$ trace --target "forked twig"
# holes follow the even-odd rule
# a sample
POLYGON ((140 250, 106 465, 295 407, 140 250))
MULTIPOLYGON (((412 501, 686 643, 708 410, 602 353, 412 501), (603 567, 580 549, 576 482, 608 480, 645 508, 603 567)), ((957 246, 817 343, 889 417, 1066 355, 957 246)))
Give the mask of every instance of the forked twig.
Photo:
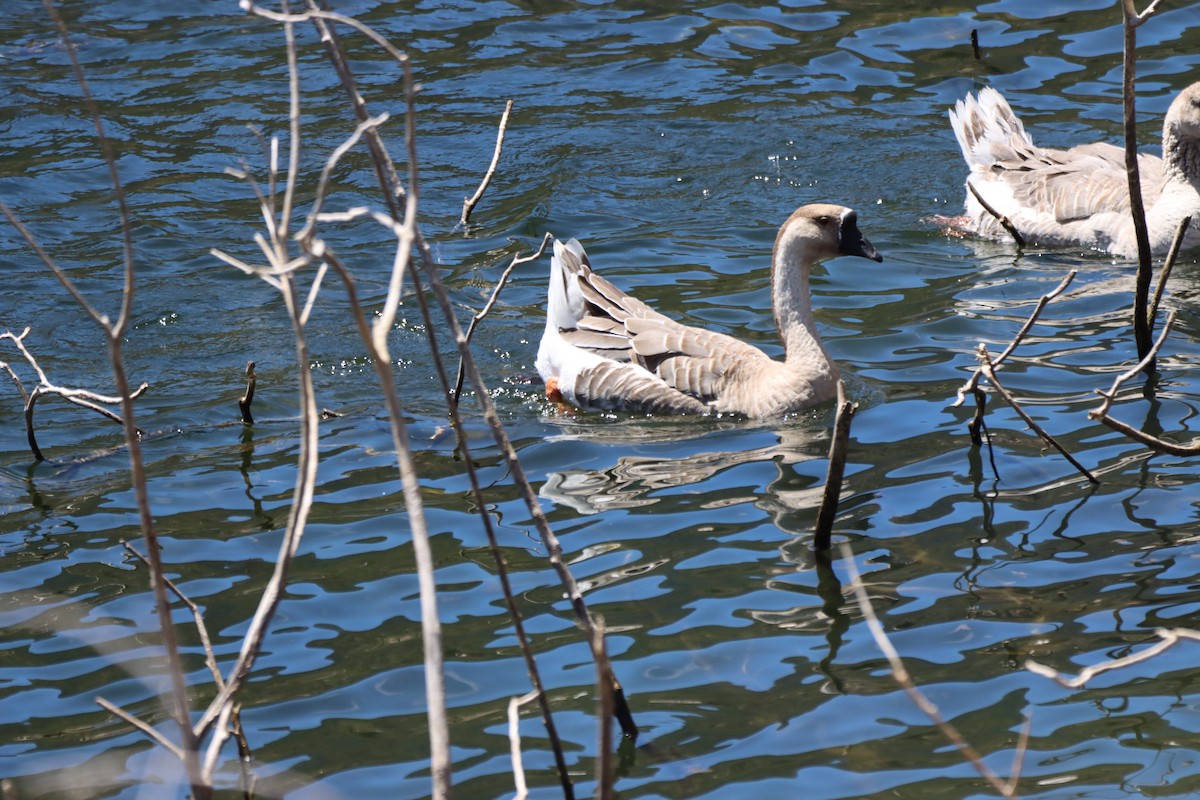
POLYGON ((1139 363, 1129 370, 1117 376, 1109 390, 1095 390, 1104 399, 1099 407, 1088 412, 1089 417, 1117 431, 1157 452, 1180 456, 1189 456, 1200 455, 1200 438, 1194 439, 1191 444, 1182 445, 1153 436, 1111 417, 1108 413, 1121 385, 1145 370, 1146 363, 1153 361, 1175 322, 1175 313, 1171 311, 1164 324, 1163 329, 1147 354, 1139 363))
MULTIPOLYGON (((537 249, 531 255, 514 257, 499 279, 484 307, 473 316, 466 332, 466 340, 470 342, 478 325, 491 311, 498 299, 501 292, 506 286, 513 271, 517 266, 537 260, 543 255, 546 247, 553 238, 552 234, 546 232, 537 249)), ((455 386, 451 395, 451 404, 456 407, 459 403, 464 379, 464 371, 460 360, 456 378, 455 386)))
MULTIPOLYGON (((37 441, 34 420, 34 412, 37 402, 41 397, 51 395, 60 397, 77 406, 91 410, 120 425, 124 425, 124 417, 103 406, 122 404, 123 400, 120 396, 108 396, 82 389, 76 389, 58 386, 51 382, 32 354, 25 345, 24 340, 31 329, 27 326, 19 336, 9 331, 0 334, 0 340, 11 340, 37 375, 39 384, 31 391, 27 391, 19 377, 7 362, 0 362, 18 388, 25 400, 24 417, 28 444, 36 460, 46 461, 37 441)), ((144 383, 131 395, 131 399, 137 399, 148 390, 150 384, 144 383)), ((136 437, 141 437, 143 432, 134 426, 136 437)))
MULTIPOLYGON (((968 424, 968 429, 973 445, 979 447, 984 444, 986 397, 984 389, 979 386, 979 380, 985 375, 982 365, 975 369, 970 377, 957 391, 957 397, 950 407, 955 408, 963 405, 967 394, 971 394, 976 402, 975 414, 968 424)), ((1042 295, 1028 318, 1002 353, 991 361, 993 370, 998 370, 1025 337, 1049 302, 1056 298, 1066 289, 1076 276, 1077 270, 1071 270, 1053 290, 1042 295)), ((977 348, 977 356, 982 360, 981 354, 987 351, 985 345, 981 342, 977 348)), ((994 469, 994 455, 992 459, 994 469)))
POLYGON ((1154 633, 1162 640, 1148 648, 1133 654, 1101 663, 1084 669, 1075 677, 1069 678, 1059 671, 1047 666, 1031 660, 1026 660, 1024 666, 1029 671, 1052 680, 1064 687, 1074 689, 1083 687, 1093 678, 1102 673, 1122 668, 1151 659, 1182 641, 1193 641, 1200 642, 1200 631, 1190 629, 1176 628, 1171 629, 1157 628, 1154 633))
MULTIPOLYGON (((1002 353, 991 361, 992 369, 999 369, 1009 356, 1023 340, 1050 301, 1058 297, 1069 285, 1077 275, 1077 270, 1071 270, 1055 288, 1049 292, 1042 295, 1028 318, 1002 353)), ((953 408, 963 405, 967 393, 975 393, 978 389, 978 381, 983 375, 983 369, 981 365, 975 369, 971 376, 964 385, 957 390, 957 399, 949 406, 953 408)))
POLYGON ((830 547, 833 525, 836 515, 843 482, 850 430, 853 417, 857 409, 857 403, 846 400, 844 380, 839 379, 837 385, 837 409, 830 448, 826 482, 814 532, 814 547, 819 550, 825 550, 830 547))
MULTIPOLYGON (((847 545, 843 544, 841 550, 843 563, 851 580, 851 585, 858 607, 863 615, 871 635, 890 665, 893 678, 897 683, 946 738, 989 784, 993 789, 1006 798, 1015 798, 1020 773, 1014 772, 1010 780, 1004 781, 988 767, 980 753, 966 740, 956 728, 942 717, 939 710, 914 683, 898 653, 892 645, 876 615, 853 559, 853 553, 847 545)), ((1027 734, 1023 734, 1018 746, 1018 759, 1023 758, 1023 750, 1027 734)))
POLYGON ((499 161, 501 154, 508 120, 513 104, 513 100, 509 99, 506 103, 499 125, 496 144, 492 159, 484 177, 473 196, 464 200, 460 221, 460 225, 465 227, 469 222, 472 211, 483 195, 490 183, 499 161))

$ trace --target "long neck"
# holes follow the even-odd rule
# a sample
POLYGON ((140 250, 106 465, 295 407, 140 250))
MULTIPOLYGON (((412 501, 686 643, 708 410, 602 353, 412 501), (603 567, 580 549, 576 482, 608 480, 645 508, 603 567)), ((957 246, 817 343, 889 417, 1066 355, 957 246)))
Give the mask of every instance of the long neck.
POLYGON ((1200 141, 1192 137, 1180 137, 1167 126, 1164 130, 1163 140, 1164 178, 1168 181, 1176 180, 1197 185, 1200 181, 1200 141))
MULTIPOLYGON (((1146 219, 1151 247, 1156 254, 1165 253, 1173 240, 1178 226, 1183 217, 1193 215, 1200 202, 1200 141, 1193 137, 1177 135, 1169 124, 1164 128, 1163 145, 1164 167, 1163 181, 1159 195, 1147 210, 1146 219)), ((1185 248, 1195 247, 1200 240, 1199 227, 1194 219, 1184 243, 1185 248)), ((1135 245, 1129 245, 1130 252, 1135 252, 1135 245)))
POLYGON ((809 268, 814 256, 805 246, 808 242, 802 239, 781 236, 777 241, 773 255, 772 273, 774 314, 779 334, 785 348, 785 361, 790 366, 826 371, 834 369, 819 340, 812 311, 809 287, 809 268))

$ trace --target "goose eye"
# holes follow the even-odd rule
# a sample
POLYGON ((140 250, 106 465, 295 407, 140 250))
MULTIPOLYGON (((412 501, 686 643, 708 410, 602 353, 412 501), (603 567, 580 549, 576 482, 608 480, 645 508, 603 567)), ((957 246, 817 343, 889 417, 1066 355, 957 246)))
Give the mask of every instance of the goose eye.
POLYGON ((822 215, 817 218, 818 225, 823 226, 827 226, 830 222, 830 216, 822 215))

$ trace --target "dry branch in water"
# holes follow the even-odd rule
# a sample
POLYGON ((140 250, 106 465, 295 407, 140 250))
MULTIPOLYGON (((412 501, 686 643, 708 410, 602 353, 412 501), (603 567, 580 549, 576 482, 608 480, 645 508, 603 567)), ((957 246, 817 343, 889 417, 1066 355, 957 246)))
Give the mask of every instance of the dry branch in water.
POLYGON ((256 381, 255 362, 251 361, 247 364, 245 372, 247 379, 247 384, 245 392, 238 402, 240 413, 244 424, 250 426, 254 425, 254 420, 251 411, 251 407, 253 400, 256 387, 256 381))
POLYGON ((939 710, 917 686, 909 674, 902 660, 888 638, 874 611, 868 594, 855 565, 852 551, 844 543, 841 548, 843 562, 849 576, 857 605, 863 615, 871 635, 890 665, 893 678, 918 707, 934 724, 943 735, 991 786, 996 792, 1007 798, 1017 798, 1017 784, 1028 737, 1029 723, 1028 718, 1018 743, 1011 780, 1006 781, 997 776, 985 762, 980 754, 961 734, 956 728, 942 717, 939 710))
MULTIPOLYGON (((31 329, 27 326, 19 336, 8 331, 0 335, 0 340, 11 340, 38 376, 38 385, 31 391, 27 391, 19 377, 7 362, 0 362, 0 367, 7 372, 24 398, 24 415, 28 445, 37 461, 46 461, 37 441, 34 420, 34 411, 38 399, 46 395, 58 396, 77 406, 91 410, 120 425, 124 424, 123 418, 103 405, 120 405, 123 401, 122 397, 102 395, 88 390, 62 387, 51 383, 34 356, 26 347, 24 341, 31 329)), ((132 393, 131 399, 137 399, 149 388, 149 384, 144 383, 132 393)), ((140 439, 142 431, 135 427, 136 436, 140 439)))
POLYGON ((1103 400, 1099 407, 1089 412, 1089 417, 1113 429, 1157 452, 1186 457, 1200 455, 1200 438, 1193 440, 1191 444, 1183 445, 1153 436, 1111 417, 1108 413, 1120 387, 1126 382, 1145 370, 1146 364, 1154 360, 1174 324, 1175 316, 1173 311, 1168 317, 1158 338, 1152 345, 1150 350, 1140 362, 1129 370, 1117 376, 1109 390, 1096 390, 1103 400))
POLYGON ((473 196, 469 198, 465 198, 459 224, 464 227, 469 223, 470 215, 488 187, 498 164, 502 151, 506 128, 513 103, 511 99, 507 102, 499 124, 496 144, 492 160, 482 181, 473 196))
MULTIPOLYGON (((545 546, 549 560, 557 574, 579 623, 590 641, 594 625, 582 594, 562 555, 561 545, 549 525, 537 496, 510 441, 475 362, 466 336, 460 326, 453 306, 427 242, 418 226, 414 226, 414 243, 434 297, 458 348, 465 377, 469 380, 482 409, 484 418, 545 546)), ((638 732, 619 682, 610 667, 608 674, 613 688, 614 712, 626 737, 636 741, 638 732)), ((408 195, 418 195, 415 141, 412 131, 414 114, 410 106, 408 126, 409 183, 408 195)), ((344 215, 323 213, 320 221, 370 216, 396 233, 395 211, 391 217, 364 209, 356 209, 344 215)), ((262 14, 274 19, 343 21, 338 15, 313 9, 302 15, 262 14)), ((468 442, 455 406, 450 404, 450 419, 455 428, 460 450, 465 454, 469 453, 468 442)), ((416 273, 411 276, 426 325, 426 332, 432 336, 434 326, 425 311, 425 296, 416 273)), ((449 398, 450 390, 436 346, 430 345, 438 375, 449 398)), ((556 738, 551 736, 567 796, 570 792, 564 762, 560 759, 556 738)), ((406 57, 387 44, 386 49, 408 69, 406 57)), ((343 74, 343 81, 353 81, 349 68, 343 74)), ((362 30, 367 27, 354 20, 355 29, 362 30)), ((549 716, 545 713, 547 728, 552 731, 549 716)), ((383 38, 370 31, 371 39, 383 38)), ((328 259, 329 253, 313 255, 328 259)), ((245 7, 254 8, 250 3, 244 2, 245 7)), ((481 515, 486 506, 480 503, 481 515)), ((398 280, 394 271, 393 284, 398 280)), ((347 92, 354 85, 349 82, 347 92)))
POLYGON ((992 359, 985 344, 981 342, 977 347, 977 356, 980 364, 963 386, 958 389, 956 401, 951 404, 952 408, 961 406, 969 393, 976 399, 976 413, 969 426, 973 443, 977 446, 981 445, 986 399, 984 390, 979 384, 980 378, 986 378, 1000 397, 1016 412, 1037 435, 1059 452, 1092 483, 1098 483, 1098 479, 1072 456, 1051 435, 1038 425, 999 381, 995 374, 1003 363, 1023 340, 1049 302, 1059 296, 1073 280, 1078 271, 1072 270, 1053 290, 1041 296, 1033 311, 1006 348, 998 357, 992 359))
POLYGON ((1138 13, 1132 0, 1122 0, 1124 54, 1123 63, 1123 105, 1124 151, 1131 213, 1137 245, 1139 266, 1137 272, 1133 313, 1134 333, 1139 358, 1145 365, 1143 369, 1148 376, 1155 372, 1154 358, 1147 358, 1151 351, 1153 332, 1152 320, 1149 315, 1149 289, 1152 273, 1151 253, 1139 172, 1136 127, 1135 92, 1136 68, 1136 28, 1156 12, 1158 0, 1154 0, 1142 13, 1138 13))
MULTIPOLYGON (((477 327, 490 312, 497 301, 501 292, 505 288, 514 269, 519 265, 535 261, 543 255, 546 247, 553 238, 552 234, 545 233, 536 251, 527 256, 514 257, 499 279, 484 307, 472 317, 465 335, 468 344, 471 340, 477 327)), ((460 359, 455 386, 451 395, 451 405, 457 407, 459 403, 464 379, 464 370, 460 359)))
POLYGON ((1166 257, 1157 282, 1155 292, 1151 301, 1148 313, 1149 324, 1152 330, 1167 282, 1182 246, 1183 240, 1192 221, 1192 216, 1185 216, 1179 223, 1170 248, 1166 257))
POLYGON ((844 381, 839 379, 837 386, 837 409, 829 454, 829 461, 826 481, 814 533, 814 547, 819 550, 825 550, 830 547, 833 525, 837 510, 843 482, 850 430, 853 417, 857 409, 857 403, 846 400, 844 381))

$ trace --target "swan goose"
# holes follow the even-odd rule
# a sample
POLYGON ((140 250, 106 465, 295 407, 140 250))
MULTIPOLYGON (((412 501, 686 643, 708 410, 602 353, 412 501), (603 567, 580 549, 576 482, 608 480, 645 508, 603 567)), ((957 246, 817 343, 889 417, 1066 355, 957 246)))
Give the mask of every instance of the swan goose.
POLYGON ((858 229, 855 211, 833 204, 811 204, 796 210, 780 229, 773 248, 771 280, 775 321, 785 348, 785 360, 776 362, 756 347, 724 334, 684 325, 661 314, 593 272, 584 249, 577 240, 555 241, 549 282, 546 327, 535 362, 551 401, 572 406, 666 414, 732 414, 771 418, 834 398, 839 372, 820 343, 812 311, 809 289, 809 271, 814 262, 840 255, 854 255, 882 262, 882 257, 858 229))
MULTIPOLYGON (((971 186, 1000 214, 1005 216, 1029 243, 1043 245, 1080 245, 1122 257, 1137 258, 1137 247, 1131 214, 1123 148, 1105 143, 1093 143, 1062 150, 1036 147, 1004 97, 990 86, 957 102, 949 112, 950 122, 970 171, 966 201, 967 217, 956 220, 964 229, 990 238, 1007 239, 1007 231, 970 191, 971 186)), ((1200 82, 1185 88, 1169 107, 1163 125, 1163 157, 1139 154, 1138 162, 1152 254, 1166 254, 1181 218, 1192 214, 1194 218, 1184 242, 1184 248, 1200 246, 1200 137, 1200 82)))

